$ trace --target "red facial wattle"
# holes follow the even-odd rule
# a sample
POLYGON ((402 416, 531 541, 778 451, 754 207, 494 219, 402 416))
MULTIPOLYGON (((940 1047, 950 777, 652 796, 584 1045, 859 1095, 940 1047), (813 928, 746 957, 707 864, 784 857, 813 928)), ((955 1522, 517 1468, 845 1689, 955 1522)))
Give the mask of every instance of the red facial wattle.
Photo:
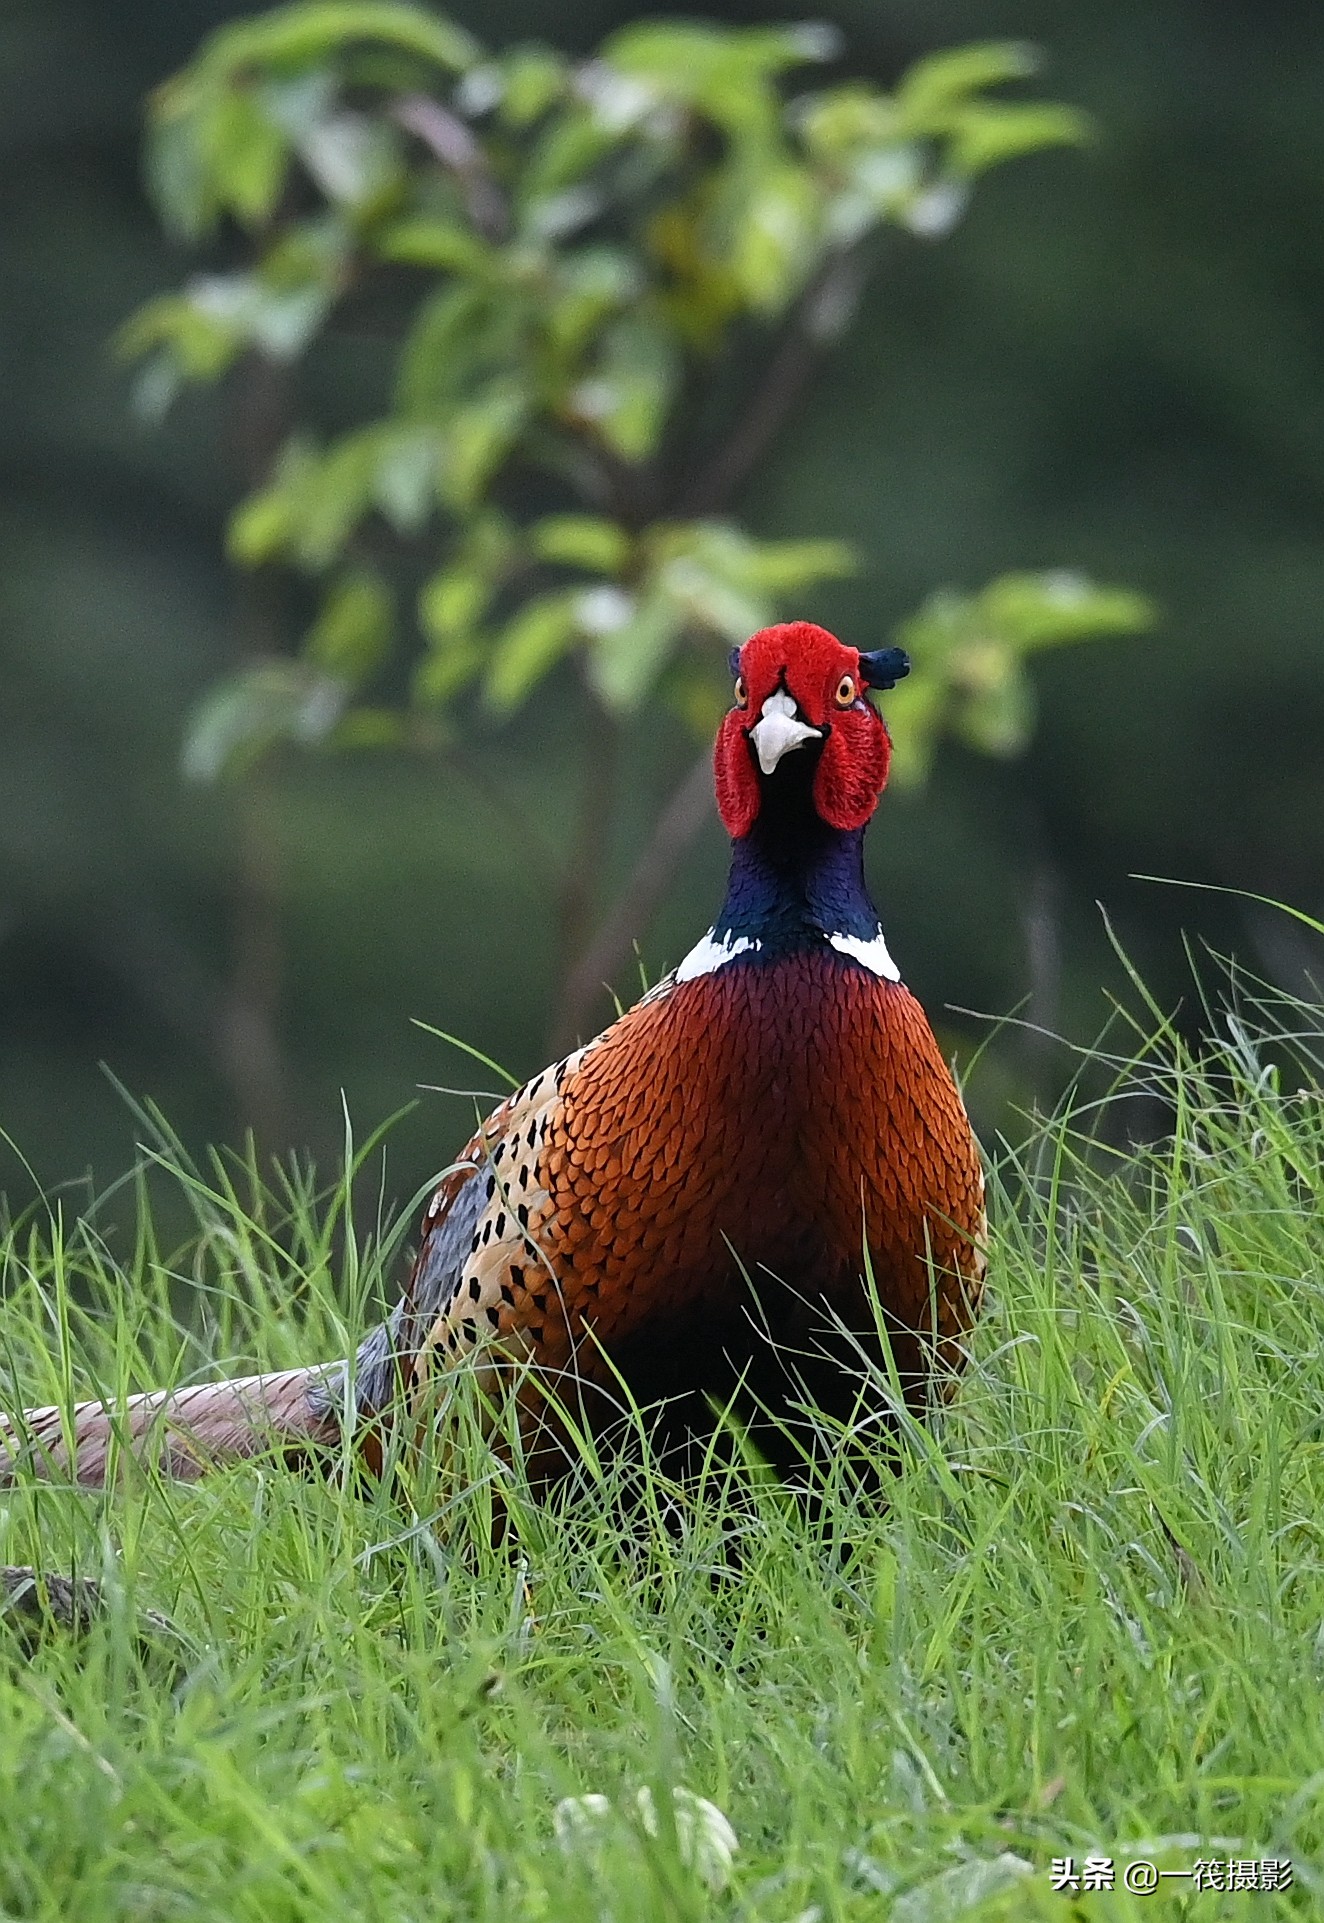
POLYGON ((715 781, 719 811, 729 834, 738 839, 749 833, 758 815, 761 798, 760 773, 748 739, 769 698, 781 690, 790 696, 804 721, 822 734, 822 744, 811 749, 817 756, 812 792, 816 811, 823 821, 843 831, 861 828, 872 815, 887 778, 891 744, 883 720, 866 697, 860 671, 860 653, 811 623, 793 622, 758 631, 739 652, 739 674, 747 699, 723 720, 715 747, 715 781))

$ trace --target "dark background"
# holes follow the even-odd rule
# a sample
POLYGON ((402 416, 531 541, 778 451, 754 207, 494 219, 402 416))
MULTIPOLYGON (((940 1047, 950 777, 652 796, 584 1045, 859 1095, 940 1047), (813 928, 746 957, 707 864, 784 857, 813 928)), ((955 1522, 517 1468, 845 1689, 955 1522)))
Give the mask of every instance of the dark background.
MULTIPOLYGON (((1324 687, 1319 636, 1323 586, 1324 17, 1316 5, 1104 0, 1092 6, 839 0, 823 10, 847 35, 845 67, 889 82, 918 53, 973 38, 1027 37, 1048 56, 1039 92, 1088 108, 1101 129, 1093 148, 1020 162, 982 184, 966 222, 938 247, 898 238, 851 334, 741 506, 757 533, 847 536, 868 559, 866 573, 803 610, 868 646, 940 584, 972 587, 1010 567, 1074 566, 1152 594, 1162 615, 1152 635, 1070 648, 1037 664, 1042 724, 1025 759, 997 765, 949 746, 924 793, 885 802, 870 858, 889 940, 948 1043, 967 1057, 985 1031, 947 1005, 1007 1013, 1028 993, 1032 930, 1041 941, 1036 1010, 1077 1040, 1093 1036, 1122 980, 1097 902, 1161 999, 1191 998, 1183 931, 1297 990, 1320 953, 1297 924, 1239 901, 1137 883, 1139 871, 1260 891, 1324 913, 1324 687)), ((177 772, 182 722, 198 692, 233 661, 242 594, 221 555, 224 517, 243 489, 224 395, 188 395, 160 431, 137 423, 107 341, 126 314, 186 271, 161 237, 138 178, 142 97, 235 8, 192 0, 6 0, 0 31, 0 1123, 44 1183, 113 1178, 132 1162, 137 1125, 100 1065, 161 1104, 188 1142, 239 1140, 248 1120, 228 1069, 241 821, 233 795, 184 786, 177 772)), ((572 806, 577 745, 554 690, 512 727, 475 726, 463 763, 380 759, 284 763, 265 788, 278 939, 262 957, 278 1016, 279 1140, 328 1152, 340 1143, 342 1087, 360 1135, 426 1083, 491 1080, 409 1023, 416 1015, 463 1036, 522 1075, 543 1063, 555 973, 546 839, 561 836, 572 806)), ((535 35, 584 51, 635 7, 502 0, 453 10, 489 44, 535 35)), ((986 1132, 1067 1073, 1067 1056, 1007 1032, 983 1055, 971 1086, 986 1132)), ((691 944, 715 905, 725 853, 715 821, 643 945, 654 975, 691 944)), ((641 730, 631 752, 632 803, 612 872, 622 872, 691 748, 680 735, 641 730)), ((397 1136, 387 1186, 407 1193, 463 1139, 464 1105, 430 1094, 397 1136)), ((770 0, 707 9, 731 21, 798 17, 807 9, 770 0)), ((19 1200, 30 1178, 0 1140, 0 1188, 19 1200)))

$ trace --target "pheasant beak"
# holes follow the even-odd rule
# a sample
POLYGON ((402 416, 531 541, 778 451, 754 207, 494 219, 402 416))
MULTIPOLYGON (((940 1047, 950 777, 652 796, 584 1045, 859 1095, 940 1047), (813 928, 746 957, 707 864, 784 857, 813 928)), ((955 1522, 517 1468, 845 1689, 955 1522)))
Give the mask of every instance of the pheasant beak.
POLYGON ((812 739, 823 739, 823 730, 809 725, 799 718, 796 702, 788 693, 780 689, 767 698, 762 707, 759 720, 747 731, 749 740, 753 743, 762 773, 766 776, 771 775, 784 755, 812 739))

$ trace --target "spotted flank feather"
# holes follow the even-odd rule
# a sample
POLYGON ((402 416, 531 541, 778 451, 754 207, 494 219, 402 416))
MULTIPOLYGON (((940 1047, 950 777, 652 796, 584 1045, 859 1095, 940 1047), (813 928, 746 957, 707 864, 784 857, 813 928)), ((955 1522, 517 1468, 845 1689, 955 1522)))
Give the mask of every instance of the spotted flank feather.
POLYGON ((587 1052, 582 1048, 519 1088, 489 1116, 466 1149, 458 1168, 466 1171, 457 1194, 452 1175, 437 1188, 424 1221, 424 1241, 406 1296, 422 1338, 410 1360, 410 1386, 417 1391, 435 1367, 451 1367, 478 1351, 498 1345, 515 1357, 532 1351, 537 1320, 557 1293, 557 1279, 543 1241, 551 1200, 542 1174, 546 1143, 564 1092, 587 1052), (467 1242, 444 1232, 461 1200, 464 1220, 473 1219, 467 1242))
MULTIPOLYGON (((555 1296, 556 1279, 541 1241, 550 1200, 539 1171, 549 1125, 564 1089, 588 1050, 581 1048, 514 1091, 486 1118, 458 1158, 441 1174, 421 1223, 422 1239, 407 1285, 390 1319, 368 1334, 353 1363, 329 1380, 321 1395, 328 1410, 349 1403, 369 1423, 390 1411, 402 1386, 407 1404, 416 1405, 429 1382, 471 1361, 485 1386, 491 1386, 495 1358, 523 1359, 535 1354, 534 1320, 555 1296)), ((369 1453, 380 1462, 380 1442, 369 1453)))

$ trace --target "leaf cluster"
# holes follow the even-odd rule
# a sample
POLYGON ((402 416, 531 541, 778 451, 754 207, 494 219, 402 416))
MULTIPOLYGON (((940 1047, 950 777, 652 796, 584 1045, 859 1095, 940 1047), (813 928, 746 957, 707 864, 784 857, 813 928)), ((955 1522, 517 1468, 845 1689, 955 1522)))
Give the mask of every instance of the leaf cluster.
POLYGON ((1002 575, 974 595, 940 590, 900 627, 898 639, 925 665, 923 674, 910 676, 889 698, 889 716, 897 730, 891 777, 900 783, 916 785, 925 779, 938 739, 951 733, 979 752, 1003 758, 1017 755, 1029 742, 1035 718, 1035 693, 1028 669, 1031 658, 1045 647, 1105 636, 1143 631, 1152 625, 1155 613, 1145 597, 1128 589, 1097 585, 1074 571, 1059 570, 1036 574, 1019 572, 1002 575))
MULTIPOLYGON (((230 552, 242 566, 287 565, 312 578, 321 603, 297 663, 259 663, 206 701, 185 759, 195 774, 217 774, 278 741, 402 739, 472 692, 497 716, 518 709, 561 661, 575 660, 591 699, 622 716, 658 696, 703 730, 722 705, 725 649, 852 563, 839 541, 759 541, 727 513, 741 469, 725 470, 740 418, 713 426, 715 398, 750 368, 754 407, 773 401, 788 345, 810 358, 844 329, 873 241, 889 225, 934 239, 955 225, 980 174, 1018 155, 1085 138, 1078 111, 1000 92, 1034 72, 1033 50, 1007 42, 971 46, 919 60, 889 93, 856 78, 823 83, 812 70, 838 57, 836 34, 817 25, 740 28, 670 19, 629 24, 579 62, 538 44, 491 53, 452 21, 403 0, 305 1, 222 27, 152 100, 147 172, 167 229, 221 262, 131 318, 119 344, 139 365, 138 400, 159 416, 187 382, 214 382, 248 354, 292 369, 335 329, 382 310, 391 318, 392 389, 386 412, 321 441, 296 422, 270 473, 231 519, 230 552), (372 706, 371 690, 403 643, 411 668, 404 706, 372 706)), ((935 606, 911 626, 925 644, 909 698, 919 771, 942 724, 999 753, 1020 745, 1028 709, 1015 618, 1000 624, 1001 692, 971 692, 973 643, 943 643, 939 669, 925 650, 958 617, 935 606)), ((1092 615, 1039 623, 1038 643, 1135 623, 1136 603, 1085 592, 1092 615)), ((1046 614, 1057 589, 1020 583, 1046 614)), ((1000 606, 1012 589, 997 583, 978 605, 1000 606)))

